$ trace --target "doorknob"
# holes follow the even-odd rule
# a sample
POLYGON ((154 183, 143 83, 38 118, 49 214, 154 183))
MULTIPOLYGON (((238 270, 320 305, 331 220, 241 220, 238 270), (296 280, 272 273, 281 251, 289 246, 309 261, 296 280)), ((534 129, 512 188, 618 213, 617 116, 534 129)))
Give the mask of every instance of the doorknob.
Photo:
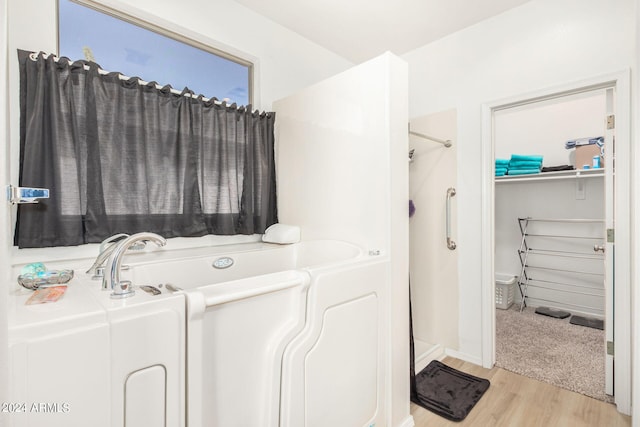
POLYGON ((604 245, 600 245, 600 246, 596 244, 593 249, 596 253, 597 252, 599 251, 604 253, 605 252, 605 248, 604 245))

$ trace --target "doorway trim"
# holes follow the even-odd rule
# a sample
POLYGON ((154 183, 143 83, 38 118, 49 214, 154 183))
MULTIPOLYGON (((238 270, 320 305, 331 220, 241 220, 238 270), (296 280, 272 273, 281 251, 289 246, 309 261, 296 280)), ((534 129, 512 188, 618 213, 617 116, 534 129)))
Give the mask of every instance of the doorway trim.
POLYGON ((482 178, 481 249, 482 275, 481 279, 482 295, 481 311, 482 315, 482 366, 489 369, 495 365, 495 272, 494 268, 495 240, 495 210, 494 157, 495 149, 493 113, 499 110, 588 91, 613 87, 616 91, 615 106, 616 163, 615 206, 615 243, 616 247, 615 278, 614 347, 615 357, 614 388, 614 398, 618 411, 626 415, 631 415, 631 302, 631 193, 631 151, 630 147, 631 129, 630 122, 631 103, 630 70, 622 71, 515 96, 482 105, 482 178))

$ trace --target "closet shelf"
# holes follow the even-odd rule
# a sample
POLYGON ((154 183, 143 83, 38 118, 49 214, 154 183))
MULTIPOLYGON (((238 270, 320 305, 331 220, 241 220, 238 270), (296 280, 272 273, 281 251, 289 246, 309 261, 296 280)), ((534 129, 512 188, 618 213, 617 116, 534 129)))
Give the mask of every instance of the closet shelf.
POLYGON ((603 167, 599 169, 581 169, 566 171, 544 172, 538 174, 509 176, 509 175, 495 177, 495 183, 521 182, 525 182, 549 180, 573 179, 583 177, 581 178, 605 177, 605 171, 603 167))

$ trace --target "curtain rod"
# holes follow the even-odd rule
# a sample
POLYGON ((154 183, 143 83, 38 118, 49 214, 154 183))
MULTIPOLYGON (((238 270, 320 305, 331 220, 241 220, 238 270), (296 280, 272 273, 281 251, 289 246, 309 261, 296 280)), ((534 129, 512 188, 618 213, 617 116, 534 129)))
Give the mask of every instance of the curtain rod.
MULTIPOLYGON (((211 98, 207 98, 202 95, 198 95, 189 92, 183 93, 183 92, 173 88, 169 90, 174 94, 188 96, 192 98, 197 98, 200 96, 202 96, 202 100, 205 102, 211 101, 211 98)), ((50 55, 55 62, 59 62, 60 58, 53 54, 47 54, 43 52, 42 54, 46 60, 50 55)), ((40 54, 40 53, 33 52, 28 55, 30 59, 35 62, 40 54)), ((131 77, 126 76, 119 72, 118 71, 118 76, 120 80, 126 81, 131 79, 131 77)), ((98 73, 101 75, 106 75, 112 73, 104 70, 98 66, 98 73)), ((136 77, 139 85, 144 86, 148 85, 150 83, 136 77)), ((224 101, 217 100, 213 100, 214 103, 221 105, 227 101, 223 100, 224 101)), ((155 85, 156 89, 160 90, 164 87, 156 83, 155 85)), ((91 68, 87 65, 83 65, 83 69, 88 71, 91 68)), ((70 59, 66 58, 71 65, 77 61, 71 61, 70 59)), ((257 109, 255 112, 259 112, 257 109)))
POLYGON ((452 146, 452 141, 450 140, 444 140, 430 136, 420 133, 412 131, 409 128, 409 134, 412 135, 425 139, 442 144, 446 147, 448 148, 452 146))

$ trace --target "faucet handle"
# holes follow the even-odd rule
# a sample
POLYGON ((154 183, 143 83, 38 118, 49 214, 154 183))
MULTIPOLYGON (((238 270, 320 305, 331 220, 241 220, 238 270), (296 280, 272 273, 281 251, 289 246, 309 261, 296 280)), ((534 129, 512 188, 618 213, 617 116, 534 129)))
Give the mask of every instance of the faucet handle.
MULTIPOLYGON (((91 278, 93 280, 101 280, 104 276, 105 268, 107 268, 103 265, 96 267, 94 273, 91 278)), ((120 270, 129 270, 131 266, 127 265, 122 265, 120 270)))

